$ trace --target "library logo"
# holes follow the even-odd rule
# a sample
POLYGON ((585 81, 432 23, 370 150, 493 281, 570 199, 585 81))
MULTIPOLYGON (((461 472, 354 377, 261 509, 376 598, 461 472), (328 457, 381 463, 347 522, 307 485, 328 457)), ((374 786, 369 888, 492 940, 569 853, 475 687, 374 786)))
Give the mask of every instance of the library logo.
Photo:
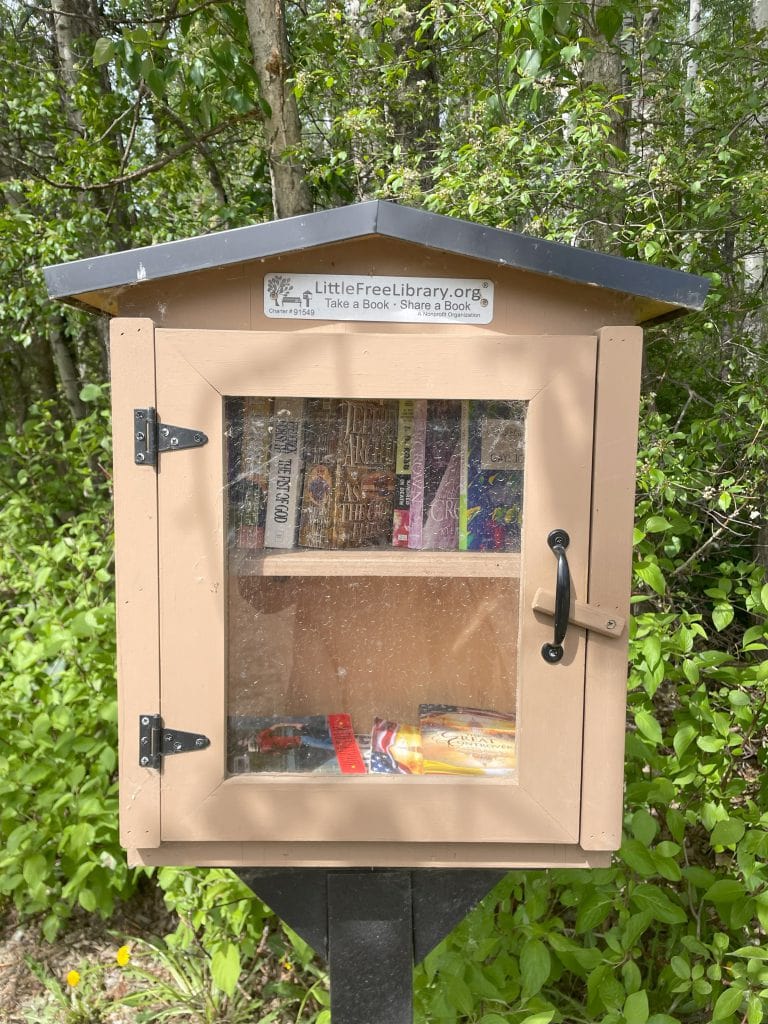
POLYGON ((274 273, 264 277, 264 312, 266 317, 276 319, 286 318, 417 323, 489 324, 493 318, 494 283, 486 279, 418 278, 349 275, 274 273))

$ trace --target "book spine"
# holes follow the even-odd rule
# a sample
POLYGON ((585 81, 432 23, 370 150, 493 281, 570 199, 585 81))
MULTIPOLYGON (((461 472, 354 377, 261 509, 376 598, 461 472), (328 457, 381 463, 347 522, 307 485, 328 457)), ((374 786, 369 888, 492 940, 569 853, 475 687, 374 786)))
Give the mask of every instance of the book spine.
POLYGON ((409 549, 419 550, 422 546, 424 494, 425 448, 426 436, 427 400, 416 400, 414 404, 412 432, 412 470, 411 475, 408 544, 409 549))
POLYGON ((460 502, 460 546, 462 550, 497 551, 519 551, 523 492, 524 460, 525 410, 521 403, 484 401, 467 403, 467 415, 462 417, 462 494, 460 502))
POLYGON ((399 403, 397 441, 396 465, 395 469, 396 477, 395 502, 393 517, 393 530, 392 543, 394 547, 408 547, 410 522, 412 460, 414 409, 414 400, 401 400, 399 403))
POLYGON ((328 718, 328 726, 341 774, 366 774, 367 771, 363 755, 358 745, 354 732, 351 719, 348 714, 330 714, 328 718))
POLYGON ((455 550, 458 546, 458 514, 460 473, 461 407, 457 401, 436 400, 428 403, 425 452, 422 548, 430 550, 455 550))
POLYGON ((269 476, 264 543, 265 547, 290 548, 295 546, 298 527, 302 473, 303 399, 275 399, 271 454, 269 465, 269 476))
POLYGON ((236 539, 237 547, 245 549, 256 549, 264 547, 264 537, 269 475, 271 398, 250 397, 243 400, 241 443, 241 454, 239 470, 241 485, 240 491, 241 503, 236 539))
POLYGON ((362 401, 349 400, 342 403, 341 420, 334 491, 333 530, 332 546, 336 548, 353 548, 383 546, 391 543, 395 485, 395 463, 397 420, 397 404, 393 401, 366 400, 362 401))
POLYGON ((241 471, 243 412, 243 398, 227 397, 224 403, 226 449, 227 461, 226 479, 227 515, 227 529, 228 543, 230 547, 236 546, 242 515, 242 486, 241 471))
POLYGON ((460 456, 459 505, 458 539, 459 543, 459 550, 464 551, 468 550, 468 491, 469 469, 469 428, 470 402, 462 399, 461 407, 460 456))
POLYGON ((305 410, 303 452, 304 468, 298 544, 303 547, 324 549, 330 547, 332 540, 335 477, 340 421, 340 402, 335 399, 307 399, 305 410))

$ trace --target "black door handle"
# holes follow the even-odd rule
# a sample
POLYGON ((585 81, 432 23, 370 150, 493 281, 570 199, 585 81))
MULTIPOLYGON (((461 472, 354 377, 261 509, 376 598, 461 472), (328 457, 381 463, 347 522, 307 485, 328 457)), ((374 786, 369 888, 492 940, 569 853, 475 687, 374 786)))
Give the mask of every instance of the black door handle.
POLYGON ((554 634, 553 643, 545 643, 541 650, 542 656, 547 663, 556 664, 563 658, 564 651, 562 646, 567 630, 569 618, 571 590, 570 573, 565 551, 569 544, 570 538, 566 531, 560 529, 551 531, 546 541, 557 558, 557 573, 555 597, 554 626, 554 634))

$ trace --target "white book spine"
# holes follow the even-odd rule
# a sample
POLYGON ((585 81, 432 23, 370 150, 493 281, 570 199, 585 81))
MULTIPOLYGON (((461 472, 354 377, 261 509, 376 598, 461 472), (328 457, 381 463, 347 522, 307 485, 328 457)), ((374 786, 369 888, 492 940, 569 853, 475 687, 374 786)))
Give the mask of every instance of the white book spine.
POLYGON ((304 399, 275 399, 274 406, 273 432, 270 459, 264 547, 291 548, 296 544, 299 517, 302 482, 302 455, 304 399))

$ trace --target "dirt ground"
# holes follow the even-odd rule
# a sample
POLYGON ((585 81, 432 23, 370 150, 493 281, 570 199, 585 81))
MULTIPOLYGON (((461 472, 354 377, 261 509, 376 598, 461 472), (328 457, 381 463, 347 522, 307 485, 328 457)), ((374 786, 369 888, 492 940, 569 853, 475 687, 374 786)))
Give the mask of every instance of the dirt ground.
MULTIPOLYGON (((38 974, 43 973, 58 982, 63 993, 70 995, 66 980, 68 972, 76 970, 83 974, 96 966, 100 967, 99 976, 108 1000, 124 995, 125 977, 116 960, 116 951, 134 936, 148 937, 165 935, 175 927, 174 919, 167 911, 157 891, 151 886, 120 908, 109 922, 102 922, 95 916, 79 912, 74 915, 54 942, 50 943, 41 934, 39 921, 19 919, 13 910, 0 916, 0 1024, 34 1024, 39 1020, 57 1021, 54 1002, 38 974)), ((110 1015, 110 1022, 128 1022, 135 1019, 135 1011, 117 1007, 110 1015)))

